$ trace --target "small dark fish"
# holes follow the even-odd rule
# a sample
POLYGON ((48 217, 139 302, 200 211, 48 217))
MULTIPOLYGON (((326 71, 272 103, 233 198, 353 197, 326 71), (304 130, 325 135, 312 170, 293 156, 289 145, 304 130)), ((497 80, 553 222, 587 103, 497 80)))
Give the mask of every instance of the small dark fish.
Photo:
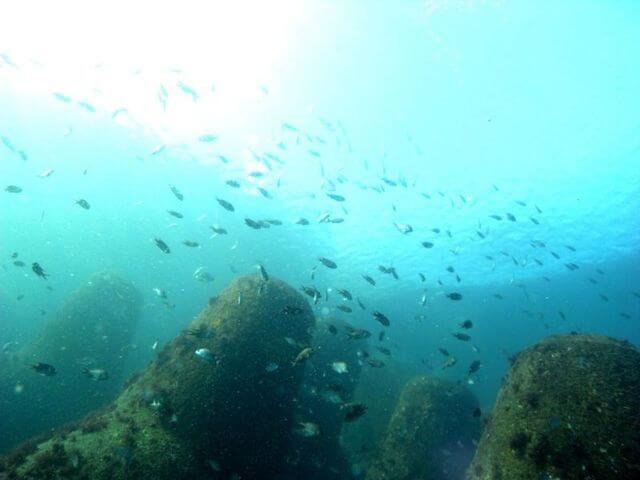
POLYGON ((305 218, 301 218, 295 222, 296 224, 301 225, 309 225, 310 222, 306 219, 305 218))
POLYGON ((422 282, 425 282, 426 280, 426 278, 424 274, 420 273, 419 272, 419 276, 422 282))
POLYGON ((431 229, 432 231, 433 232, 437 234, 441 233, 441 229, 439 228, 433 228, 431 229))
POLYGON ((13 265, 17 267, 24 267, 25 265, 25 263, 23 261, 17 260, 13 262, 13 265))
POLYGON ((453 292, 445 295, 452 300, 457 301, 462 299, 462 294, 461 294, 457 292, 453 292))
POLYGON ((182 193, 174 186, 173 185, 169 185, 171 191, 178 200, 183 201, 184 197, 182 193))
MULTIPOLYGON (((215 331, 212 329, 204 325, 200 325, 196 328, 188 329, 186 332, 187 335, 192 336, 199 339, 210 339, 215 337, 215 331)), ((214 297, 213 304, 216 300, 214 297)), ((211 305, 211 300, 210 303, 211 305)))
POLYGON ((420 244, 424 247, 424 248, 429 249, 433 248, 434 244, 434 243, 427 241, 425 241, 420 244))
POLYGON ((565 249, 566 248, 571 251, 574 252, 576 252, 576 248, 570 245, 565 245, 565 249))
POLYGON ((270 199, 272 198, 271 194, 265 189, 261 187, 257 187, 257 189, 264 198, 270 199))
POLYGON ((19 256, 18 252, 13 252, 11 256, 9 256, 13 259, 15 259, 19 256))
POLYGON ((23 191, 21 187, 14 185, 8 185, 4 190, 9 193, 20 193, 23 191))
POLYGON ((536 258, 532 259, 540 266, 543 266, 543 262, 538 259, 534 259, 536 258))
POLYGON ((312 287, 302 286, 301 289, 305 294, 312 298, 320 297, 321 293, 314 287, 312 287))
POLYGON ((336 307, 336 308, 346 313, 351 313, 352 311, 353 310, 349 307, 344 305, 340 305, 336 307))
POLYGON ((550 252, 556 259, 560 259, 560 257, 556 252, 550 251, 550 252))
POLYGON ((253 171, 249 173, 249 177, 250 176, 254 178, 262 178, 266 175, 262 172, 258 171, 253 171))
POLYGON ((372 333, 365 329, 356 329, 352 327, 346 327, 347 331, 347 335, 349 339, 354 340, 364 339, 369 338, 371 334, 372 333))
POLYGON ((353 298, 351 294, 348 290, 344 289, 338 289, 336 290, 345 300, 352 301, 353 299, 353 298))
POLYGON ((476 230, 476 234, 482 239, 486 238, 485 237, 485 234, 478 230, 477 232, 476 230))
POLYGON ((472 338, 468 335, 463 333, 455 333, 451 335, 453 336, 459 340, 464 341, 468 341, 472 338))
POLYGON ((84 199, 80 199, 75 202, 75 203, 85 210, 89 210, 91 208, 89 203, 84 199))
POLYGON ((530 221, 537 225, 541 224, 540 223, 537 219, 533 217, 529 217, 530 221))
POLYGON ((375 348, 383 354, 387 356, 391 356, 391 351, 387 348, 379 346, 375 346, 377 347, 375 348))
POLYGON ((476 373, 479 369, 481 365, 481 362, 478 360, 474 360, 470 365, 468 370, 468 374, 470 375, 476 373))
POLYGON ((216 199, 220 206, 221 206, 228 211, 233 212, 235 211, 235 209, 233 205, 229 202, 223 199, 217 198, 216 199))
POLYGON ((265 282, 269 281, 269 276, 264 266, 260 264, 258 264, 257 267, 259 273, 263 281, 265 282))
POLYGON ((234 180, 229 180, 225 182, 226 184, 227 185, 233 188, 238 188, 240 187, 240 183, 238 181, 234 180))
POLYGON ((574 271, 580 268, 577 264, 573 263, 568 263, 564 265, 566 268, 572 271, 574 271))
POLYGON ((563 319, 561 320, 566 320, 566 318, 565 314, 561 311, 557 312, 559 313, 559 316, 563 319))
POLYGON ((608 302, 609 300, 608 296, 607 296, 604 294, 600 293, 599 295, 602 300, 608 302))
POLYGON ((330 193, 325 194, 331 199, 338 202, 343 202, 345 201, 345 197, 341 195, 330 193))
POLYGON ((217 225, 213 225, 209 227, 214 233, 220 235, 224 235, 228 233, 227 230, 217 225))
POLYGON ((328 330, 332 335, 336 335, 338 331, 336 327, 334 325, 330 325, 328 326, 328 330))
POLYGON ((168 213, 172 216, 176 218, 181 219, 183 218, 183 214, 182 214, 179 212, 171 210, 168 210, 167 213, 168 213))
POLYGON ((359 306, 362 310, 366 310, 366 307, 365 306, 359 298, 358 297, 357 302, 359 306))
POLYGON ((519 200, 515 200, 515 203, 521 206, 525 207, 528 205, 523 201, 519 200))
POLYGON ((500 300, 502 300, 504 297, 500 294, 494 294, 494 297, 500 300))
POLYGON ((449 266, 445 269, 450 273, 454 273, 455 272, 455 268, 453 266, 449 266))
POLYGON ((337 268, 337 264, 333 261, 324 257, 319 257, 318 260, 324 265, 328 268, 332 269, 336 269, 337 268))
POLYGON ((509 213, 506 213, 506 216, 509 221, 516 222, 516 218, 513 214, 509 213))
POLYGON ((159 238, 155 238, 154 241, 158 248, 164 252, 164 253, 168 254, 170 253, 170 249, 166 243, 162 240, 159 238))
POLYGON ((480 408, 475 408, 472 412, 472 416, 475 418, 477 418, 481 417, 482 413, 480 408))
POLYGON ((45 363, 39 362, 29 366, 39 374, 43 376, 53 376, 57 373, 56 368, 52 365, 45 363))
POLYGON ((501 221, 502 219, 503 218, 499 215, 494 214, 489 216, 491 217, 489 218, 492 218, 498 221, 501 221))
POLYGON ((375 320, 376 320, 386 327, 390 326, 390 322, 388 318, 385 315, 378 311, 374 311, 372 314, 375 320))
POLYGON ((244 220, 245 224, 251 228, 256 229, 256 230, 262 228, 262 224, 258 221, 253 220, 249 218, 245 218, 244 220))
POLYGON ((467 319, 459 324, 460 328, 466 329, 470 329, 473 327, 473 323, 471 320, 467 319))
POLYGON ((451 354, 445 348, 439 347, 438 349, 441 354, 445 356, 449 356, 451 354))
POLYGON ((275 226, 280 226, 284 223, 282 221, 275 219, 266 219, 268 220, 264 220, 269 224, 275 226))
POLYGON ((385 366, 385 364, 382 360, 376 359, 368 359, 367 362, 368 365, 374 368, 381 368, 385 366))
POLYGON ((619 315, 619 316, 628 320, 632 317, 628 314, 624 312, 620 312, 619 315))
POLYGON ((394 267, 386 267, 382 265, 379 265, 378 269, 383 273, 390 274, 397 280, 399 278, 396 271, 394 267))
POLYGON ((186 240, 182 242, 184 243, 183 244, 188 247, 193 247, 191 248, 199 247, 199 243, 194 241, 186 240))
POLYGON ((362 273, 362 278, 370 284, 370 285, 375 286, 376 284, 375 280, 371 277, 367 275, 363 274, 362 273))
POLYGON ((367 405, 360 403, 344 403, 340 408, 344 413, 344 419, 346 422, 350 422, 354 421, 364 415, 367 409, 367 405))
POLYGON ((35 274, 40 277, 46 280, 49 275, 45 273, 43 269, 40 265, 39 263, 35 262, 32 265, 32 269, 35 274))
POLYGON ((300 307, 292 306, 286 305, 288 306, 283 307, 281 311, 282 314, 287 315, 298 315, 302 314, 304 310, 300 307))
POLYGON ((383 330, 381 330, 378 336, 378 341, 381 342, 384 340, 385 336, 385 331, 383 330))

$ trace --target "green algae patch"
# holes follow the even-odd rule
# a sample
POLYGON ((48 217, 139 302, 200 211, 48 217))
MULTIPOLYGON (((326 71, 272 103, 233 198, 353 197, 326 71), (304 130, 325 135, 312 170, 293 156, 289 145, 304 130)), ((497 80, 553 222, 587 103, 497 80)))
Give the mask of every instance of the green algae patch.
POLYGON ((446 480, 460 478, 472 455, 474 442, 480 434, 480 423, 473 413, 478 406, 476 398, 466 387, 435 378, 420 376, 408 382, 401 393, 383 439, 380 443, 376 459, 367 473, 366 480, 412 480, 417 479, 432 480, 446 480))
POLYGON ((592 479, 599 480, 640 478, 640 352, 629 343, 598 335, 582 334, 550 336, 518 354, 507 376, 467 474, 468 480, 592 479))
POLYGON ((282 468, 287 437, 292 427, 293 403, 303 372, 301 366, 293 366, 292 362, 301 349, 309 344, 314 318, 307 302, 298 292, 275 278, 265 282, 257 276, 239 278, 224 290, 214 304, 205 308, 186 330, 164 348, 146 370, 132 379, 118 398, 101 412, 96 412, 71 430, 56 433, 16 461, 3 461, 6 478, 78 478, 149 479, 226 478, 235 474, 245 478, 271 478, 282 468), (194 354, 198 349, 207 349, 213 356, 206 359, 194 354), (266 368, 276 364, 278 369, 266 368))

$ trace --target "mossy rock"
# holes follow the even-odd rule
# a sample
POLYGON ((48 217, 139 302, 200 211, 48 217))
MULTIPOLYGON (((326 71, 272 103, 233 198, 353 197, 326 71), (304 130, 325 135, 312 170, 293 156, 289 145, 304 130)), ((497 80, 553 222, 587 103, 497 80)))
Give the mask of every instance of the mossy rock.
POLYGON ((640 352, 629 343, 598 335, 582 334, 553 336, 545 339, 520 353, 511 368, 498 396, 497 402, 481 439, 473 462, 466 475, 469 480, 523 480, 538 479, 587 480, 640 479, 640 352))
POLYGON ((378 451, 375 461, 367 473, 366 480, 447 480, 460 478, 473 453, 473 443, 480 435, 480 424, 473 414, 478 405, 476 398, 466 387, 436 378, 420 376, 408 382, 401 394, 378 451))
POLYGON ((81 418, 89 412, 106 404, 114 398, 121 389, 124 378, 123 364, 129 350, 131 340, 136 330, 142 304, 142 294, 131 284, 113 272, 101 272, 93 275, 70 295, 52 320, 44 324, 35 341, 16 353, 16 361, 3 369, 0 381, 0 432, 0 452, 35 434, 81 418), (54 377, 44 378, 31 371, 27 365, 42 362, 54 365, 58 372, 54 377), (85 367, 106 369, 110 377, 108 381, 96 382, 81 374, 85 367), (24 389, 22 394, 16 395, 13 390, 17 383, 24 389))
POLYGON ((32 448, 30 452, 5 460, 5 475, 10 478, 124 479, 170 479, 227 478, 235 473, 242 478, 272 478, 282 467, 287 437, 292 425, 293 401, 303 373, 301 365, 293 366, 292 362, 303 346, 308 346, 314 318, 306 300, 292 288, 274 278, 264 282, 257 276, 239 278, 223 291, 214 304, 207 307, 190 325, 188 329, 167 345, 145 371, 130 380, 123 393, 106 409, 91 416, 71 431, 59 432, 32 448), (210 349, 218 360, 208 362, 194 354, 200 348, 210 349), (51 456, 61 457, 63 452, 71 458, 67 461, 57 458, 52 467, 51 456), (286 306, 302 313, 292 315, 284 313, 286 306), (45 467, 48 477, 38 477, 45 467), (267 369, 266 365, 278 365, 277 370, 267 369), (196 331, 208 334, 195 336, 196 331))

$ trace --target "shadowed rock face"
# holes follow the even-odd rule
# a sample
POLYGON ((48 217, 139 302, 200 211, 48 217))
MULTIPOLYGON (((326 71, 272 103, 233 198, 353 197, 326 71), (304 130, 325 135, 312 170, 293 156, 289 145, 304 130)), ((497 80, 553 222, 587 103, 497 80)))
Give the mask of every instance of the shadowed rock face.
POLYGON ((354 342, 345 335, 346 322, 335 319, 324 319, 317 324, 312 343, 315 353, 306 363, 302 387, 298 393, 298 405, 295 416, 296 422, 312 422, 320 426, 321 434, 307 439, 294 432, 291 436, 285 479, 326 480, 336 479, 345 480, 351 479, 350 468, 340 443, 340 434, 343 424, 344 414, 340 409, 341 404, 351 402, 361 371, 357 350, 367 346, 367 342, 354 342), (347 371, 341 374, 331 367, 333 362, 344 362, 347 366, 347 371), (334 327, 337 332, 332 334, 328 326, 334 327))
POLYGON ((0 452, 35 434, 79 418, 111 401, 121 388, 124 373, 121 367, 128 353, 131 340, 136 328, 142 303, 142 296, 134 286, 114 273, 102 272, 93 275, 67 299, 53 320, 45 324, 34 342, 15 354, 13 363, 4 367, 0 375, 0 431, 0 452), (54 377, 44 378, 38 375, 27 366, 38 362, 45 362, 55 366, 57 373, 54 377), (110 377, 108 381, 96 382, 81 374, 85 368, 106 368, 110 377), (20 385, 24 392, 18 396, 13 392, 16 385, 20 385))
POLYGON ((473 442, 479 436, 480 426, 478 419, 474 417, 473 412, 478 406, 477 401, 471 392, 465 387, 439 379, 420 376, 407 383, 400 396, 375 460, 367 474, 366 480, 445 480, 460 479, 473 454, 473 442))
POLYGON ((164 348, 155 361, 142 373, 130 381, 123 392, 111 405, 75 426, 18 450, 4 461, 5 475, 10 478, 124 479, 173 479, 226 478, 236 473, 242 478, 273 478, 282 467, 287 436, 292 427, 293 400, 303 373, 302 365, 293 366, 292 362, 301 349, 310 343, 309 331, 315 321, 307 303, 298 292, 274 278, 265 283, 257 276, 239 278, 223 291, 216 302, 205 309, 186 330, 164 348), (207 361, 194 353, 204 347, 216 357, 207 361), (294 307, 295 314, 283 314, 284 307, 294 307))
POLYGON ((640 479, 640 352, 629 343, 597 335, 578 334, 553 336, 545 339, 520 353, 508 374, 467 475, 468 480, 593 479, 640 479))

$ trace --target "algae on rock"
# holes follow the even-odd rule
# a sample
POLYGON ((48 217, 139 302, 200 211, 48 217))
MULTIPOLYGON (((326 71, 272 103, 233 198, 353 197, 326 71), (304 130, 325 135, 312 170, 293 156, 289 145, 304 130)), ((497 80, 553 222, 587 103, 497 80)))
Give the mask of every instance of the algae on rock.
POLYGON ((408 382, 401 394, 378 451, 375 461, 367 473, 366 480, 447 480, 460 478, 473 455, 474 443, 480 435, 480 421, 472 415, 478 407, 477 399, 466 387, 435 378, 420 376, 408 382))
POLYGON ((52 321, 46 323, 34 341, 15 354, 17 361, 4 367, 0 381, 0 432, 0 452, 33 435, 82 417, 91 411, 104 405, 113 399, 120 389, 124 380, 123 360, 127 356, 131 340, 136 328, 142 303, 142 296, 134 286, 114 273, 102 272, 93 275, 69 296, 52 321), (53 378, 43 378, 31 371, 27 365, 43 361, 55 366, 57 373, 53 378), (83 368, 105 368, 110 376, 108 381, 96 382, 82 375, 83 368), (13 392, 17 384, 22 392, 19 396, 13 392))
POLYGON ((506 378, 467 475, 468 480, 592 479, 640 479, 640 352, 630 343, 598 335, 582 334, 570 334, 549 337, 526 349, 518 355, 506 378))
POLYGON ((292 427, 293 401, 303 373, 301 366, 292 366, 292 360, 310 340, 309 331, 314 321, 310 306, 299 293, 279 280, 272 278, 265 283, 258 275, 237 279, 221 293, 216 302, 203 310, 187 329, 165 347, 147 369, 129 381, 124 391, 111 405, 71 428, 15 452, 4 461, 5 477, 10 478, 55 478, 62 475, 69 479, 170 479, 227 478, 235 473, 242 478, 272 478, 282 469, 287 437, 292 427), (194 351, 203 348, 210 350, 217 360, 199 358, 194 351), (39 477, 44 472, 50 477, 39 477))

